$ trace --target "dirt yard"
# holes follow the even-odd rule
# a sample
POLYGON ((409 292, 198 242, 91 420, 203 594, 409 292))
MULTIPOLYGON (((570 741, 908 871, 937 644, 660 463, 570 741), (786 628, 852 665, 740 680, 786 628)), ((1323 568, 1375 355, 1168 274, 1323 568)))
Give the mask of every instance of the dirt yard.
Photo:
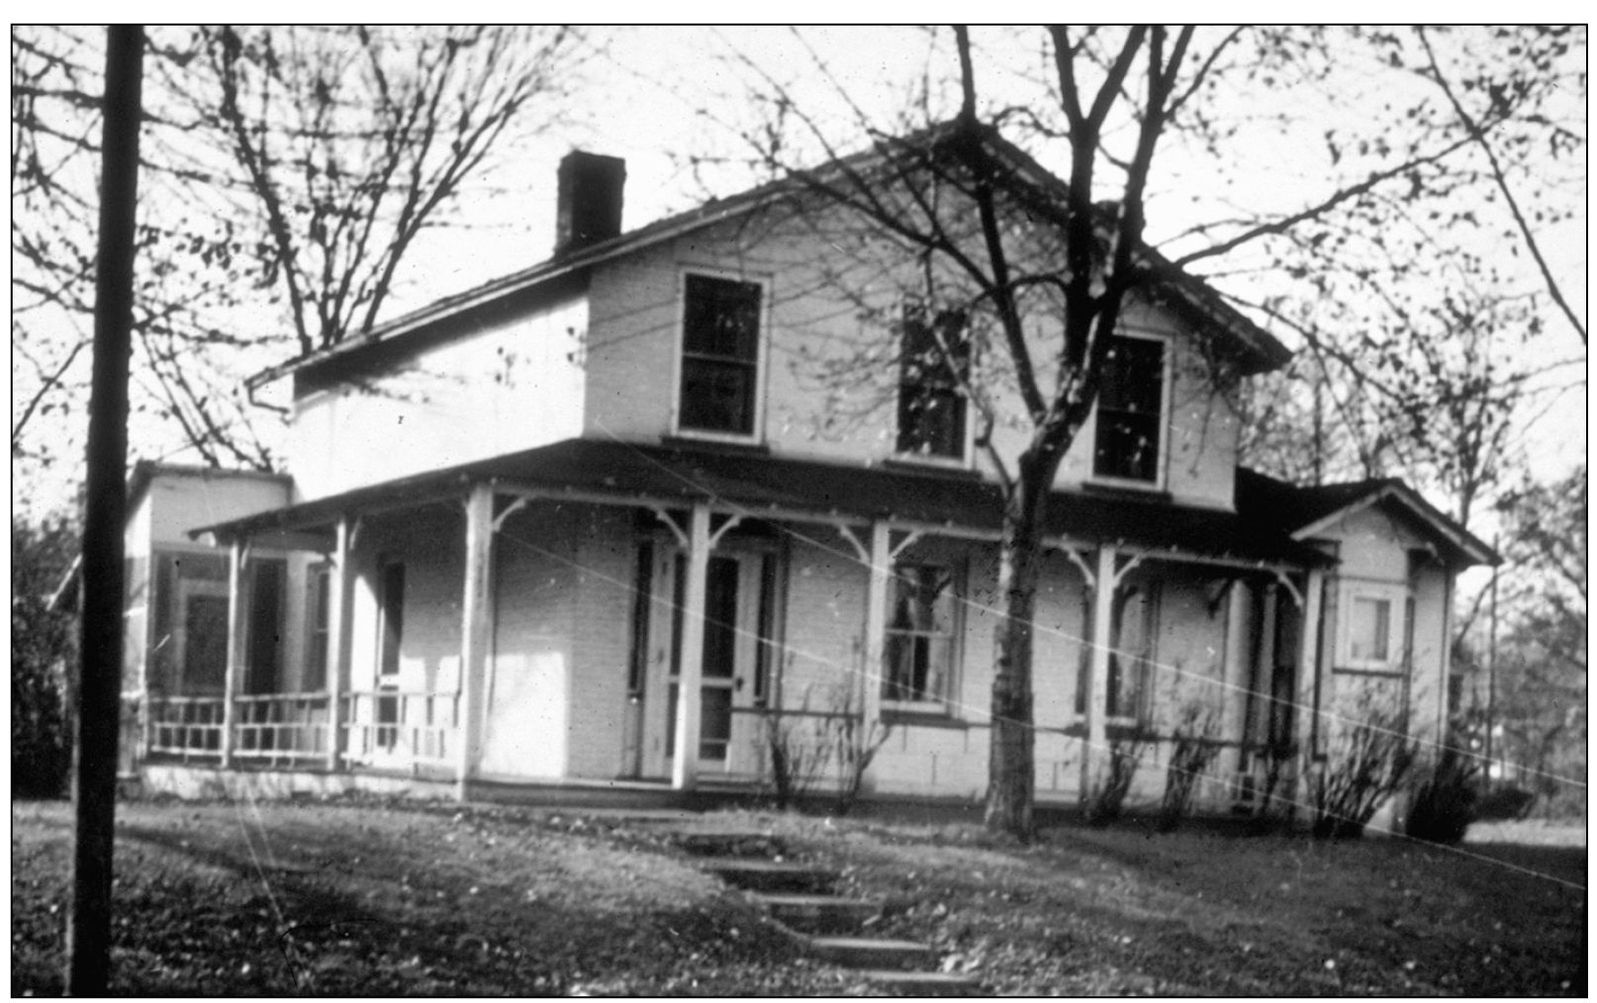
MULTIPOLYGON (((114 985, 118 993, 151 995, 848 994, 863 990, 844 973, 809 960, 739 896, 699 873, 658 822, 545 810, 358 802, 249 804, 136 802, 119 806, 114 985)), ((886 903, 875 931, 932 942, 949 971, 969 971, 991 992, 1213 995, 1585 995, 1586 852, 1578 845, 1509 842, 1512 830, 1485 830, 1456 851, 1382 838, 1336 845, 1296 837, 1063 827, 1029 849, 995 843, 975 828, 725 812, 697 823, 783 834, 794 856, 829 863, 843 872, 843 887, 886 903)), ((62 803, 17 803, 12 812, 12 994, 59 993, 71 812, 62 803)))

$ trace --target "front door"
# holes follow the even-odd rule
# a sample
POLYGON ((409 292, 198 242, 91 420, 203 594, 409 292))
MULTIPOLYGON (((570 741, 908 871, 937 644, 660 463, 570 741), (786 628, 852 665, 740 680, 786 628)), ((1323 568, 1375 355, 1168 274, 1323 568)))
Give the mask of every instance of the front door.
MULTIPOLYGON (((770 674, 770 600, 773 553, 729 551, 710 555, 707 566, 700 699, 699 767, 702 775, 754 776, 758 770, 758 715, 753 711, 764 697, 770 674)), ((681 631, 687 557, 672 547, 655 580, 655 594, 673 597, 666 615, 653 618, 664 642, 659 647, 664 699, 653 703, 647 712, 646 773, 669 776, 675 749, 679 667, 678 639, 681 631)))

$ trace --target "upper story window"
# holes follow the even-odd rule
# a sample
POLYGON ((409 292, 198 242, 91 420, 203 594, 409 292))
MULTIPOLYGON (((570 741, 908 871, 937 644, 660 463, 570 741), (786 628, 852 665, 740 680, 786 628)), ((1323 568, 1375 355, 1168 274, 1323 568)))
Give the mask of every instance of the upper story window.
POLYGON ((945 565, 901 563, 895 566, 890 595, 890 616, 886 633, 883 700, 903 704, 935 704, 938 710, 945 709, 954 696, 957 657, 955 576, 953 569, 945 565))
POLYGON ((969 370, 970 346, 964 311, 944 310, 929 316, 923 308, 906 309, 902 336, 896 449, 899 454, 959 460, 964 458, 966 446, 966 401, 961 385, 969 370))
POLYGON ((1154 484, 1159 482, 1161 445, 1164 425, 1165 344, 1162 340, 1139 337, 1114 336, 1106 361, 1098 400, 1093 472, 1097 477, 1154 484))
POLYGON ((681 371, 678 413, 678 429, 738 436, 754 436, 756 429, 762 287, 757 283, 692 274, 685 277, 681 371))

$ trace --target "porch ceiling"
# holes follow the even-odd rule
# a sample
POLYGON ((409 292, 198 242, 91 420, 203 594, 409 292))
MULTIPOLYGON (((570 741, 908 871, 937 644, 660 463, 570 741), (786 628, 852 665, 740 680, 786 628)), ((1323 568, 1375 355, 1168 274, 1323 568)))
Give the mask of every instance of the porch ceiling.
MULTIPOLYGON (((521 491, 558 499, 564 496, 611 504, 675 507, 699 502, 752 516, 836 523, 877 519, 928 529, 943 527, 997 537, 1002 510, 1000 489, 968 472, 877 466, 848 466, 774 457, 756 450, 682 448, 574 438, 547 446, 375 485, 191 531, 192 537, 210 533, 222 539, 326 528, 344 514, 355 515, 462 496, 472 483, 491 482, 508 493, 521 491)), ((1175 506, 1160 500, 1082 492, 1054 492, 1049 505, 1047 537, 1090 545, 1106 542, 1140 549, 1301 566, 1325 563, 1324 555, 1292 539, 1269 519, 1240 518, 1231 512, 1175 506)))

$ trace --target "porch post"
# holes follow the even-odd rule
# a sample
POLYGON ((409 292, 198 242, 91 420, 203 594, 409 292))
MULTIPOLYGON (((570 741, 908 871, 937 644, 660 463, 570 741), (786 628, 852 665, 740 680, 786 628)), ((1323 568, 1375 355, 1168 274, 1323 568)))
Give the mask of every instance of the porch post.
POLYGON ((1298 788, 1293 794, 1296 804, 1307 804, 1309 800, 1308 785, 1311 781, 1319 728, 1316 711, 1322 669, 1321 648, 1321 626, 1325 574, 1321 569, 1309 570, 1302 611, 1303 620, 1300 634, 1299 673, 1293 732, 1299 749, 1298 788))
POLYGON ((1274 670, 1276 658, 1276 639, 1279 610, 1280 587, 1272 583, 1265 586, 1264 592, 1260 638, 1252 680, 1256 696, 1253 706, 1254 719, 1251 723, 1255 734, 1262 737, 1268 735, 1274 700, 1274 670))
POLYGON ((1248 760, 1241 743, 1247 731, 1244 721, 1248 700, 1248 680, 1246 672, 1246 655, 1247 591, 1245 583, 1239 578, 1229 584, 1226 597, 1226 634, 1223 669, 1224 684, 1222 698, 1222 740, 1236 740, 1236 747, 1225 754, 1228 760, 1226 774, 1240 773, 1246 768, 1248 760))
POLYGON ((697 781, 702 689, 701 685, 707 573, 710 545, 710 515, 707 505, 700 502, 693 505, 690 517, 688 563, 684 589, 681 633, 678 639, 679 665, 672 785, 677 790, 693 789, 697 781))
POLYGON ((889 526, 883 521, 878 520, 871 523, 867 595, 865 615, 862 683, 863 687, 862 724, 868 734, 873 723, 880 720, 882 694, 885 682, 884 650, 888 577, 890 572, 889 526))
POLYGON ((494 492, 490 484, 478 483, 473 485, 466 503, 466 524, 462 635, 456 718, 458 752, 457 767, 457 798, 467 800, 468 784, 480 753, 487 654, 492 634, 492 556, 494 492))
POLYGON ((1116 550, 1110 545, 1101 545, 1097 554, 1094 583, 1093 619, 1087 684, 1083 704, 1086 716, 1086 738, 1081 755, 1081 789, 1078 795, 1084 803, 1089 799, 1108 752, 1105 702, 1112 631, 1113 598, 1116 590, 1116 550))
POLYGON ((236 720, 235 703, 247 653, 247 628, 250 603, 247 569, 249 543, 243 539, 234 539, 230 546, 229 567, 228 640, 224 680, 222 729, 219 746, 221 767, 225 769, 232 765, 236 720))
POLYGON ((343 701, 349 674, 351 623, 350 612, 353 580, 351 517, 344 513, 337 522, 328 593, 328 623, 325 685, 328 693, 328 742, 326 767, 334 773, 340 768, 343 731, 343 701))

